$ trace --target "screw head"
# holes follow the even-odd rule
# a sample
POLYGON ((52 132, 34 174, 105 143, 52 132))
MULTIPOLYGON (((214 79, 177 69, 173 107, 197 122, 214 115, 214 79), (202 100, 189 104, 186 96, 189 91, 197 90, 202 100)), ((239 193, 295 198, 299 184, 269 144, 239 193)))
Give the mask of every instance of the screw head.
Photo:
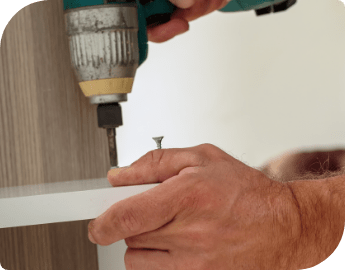
POLYGON ((159 137, 154 137, 151 139, 155 140, 156 144, 157 144, 157 148, 159 149, 163 148, 161 146, 161 142, 164 137, 165 136, 161 136, 159 137))

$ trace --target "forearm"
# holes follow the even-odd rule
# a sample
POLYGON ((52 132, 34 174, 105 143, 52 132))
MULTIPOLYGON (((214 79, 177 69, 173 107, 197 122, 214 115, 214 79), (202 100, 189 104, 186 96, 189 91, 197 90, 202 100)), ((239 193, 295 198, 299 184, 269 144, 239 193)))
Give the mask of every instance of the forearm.
POLYGON ((287 183, 292 191, 295 198, 296 206, 300 214, 300 220, 301 224, 299 248, 297 250, 297 260, 299 269, 304 269, 314 266, 329 257, 339 244, 344 230, 345 216, 345 174, 339 176, 315 180, 309 180, 295 181, 287 183))

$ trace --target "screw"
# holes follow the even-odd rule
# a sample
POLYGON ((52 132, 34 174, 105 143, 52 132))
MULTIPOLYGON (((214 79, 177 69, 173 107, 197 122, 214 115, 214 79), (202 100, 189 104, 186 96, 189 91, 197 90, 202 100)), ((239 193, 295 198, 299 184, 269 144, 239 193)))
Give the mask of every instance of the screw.
POLYGON ((160 136, 162 137, 153 137, 153 141, 154 139, 157 145, 157 149, 161 149, 162 147, 161 146, 161 142, 164 137, 165 136, 160 136))

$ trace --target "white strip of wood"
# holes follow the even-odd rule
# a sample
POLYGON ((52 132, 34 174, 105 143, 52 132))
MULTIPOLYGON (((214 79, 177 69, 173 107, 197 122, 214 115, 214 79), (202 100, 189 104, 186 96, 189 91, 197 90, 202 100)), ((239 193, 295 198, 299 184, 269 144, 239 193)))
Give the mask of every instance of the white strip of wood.
POLYGON ((146 191, 158 185, 158 184, 143 185, 137 186, 113 187, 108 183, 107 179, 95 179, 91 180, 82 180, 35 185, 4 188, 0 188, 0 228, 16 227, 73 221, 92 219, 100 215, 104 212, 112 205, 117 202, 127 198, 146 191))

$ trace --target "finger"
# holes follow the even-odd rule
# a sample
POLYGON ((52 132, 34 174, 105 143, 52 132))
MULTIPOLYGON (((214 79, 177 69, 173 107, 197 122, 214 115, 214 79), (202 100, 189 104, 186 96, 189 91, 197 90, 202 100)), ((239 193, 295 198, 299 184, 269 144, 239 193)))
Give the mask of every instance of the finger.
POLYGON ((175 269, 174 264, 172 257, 169 253, 165 251, 155 250, 148 250, 134 249, 128 248, 126 252, 124 257, 126 269, 137 270, 159 270, 163 269, 166 270, 170 270, 175 269))
MULTIPOLYGON (((181 235, 188 235, 192 227, 190 227, 190 223, 185 219, 187 216, 190 217, 193 211, 184 211, 184 213, 178 214, 174 219, 158 229, 130 237, 126 238, 125 241, 128 247, 132 248, 141 249, 155 249, 171 251, 178 249, 181 249, 184 245, 189 243, 188 239, 181 235)), ((184 203, 185 206, 191 206, 191 203, 184 203)), ((192 200, 189 201, 192 202, 192 200)))
POLYGON ((121 201, 113 205, 102 215, 89 223, 89 233, 94 243, 102 245, 108 245, 127 238, 147 232, 153 231, 163 226, 173 220, 177 215, 183 211, 189 211, 193 208, 186 203, 192 202, 198 188, 197 184, 200 180, 197 174, 184 174, 176 176, 150 190, 121 201))
POLYGON ((184 227, 184 223, 182 223, 183 217, 181 215, 178 219, 177 215, 174 219, 163 226, 153 231, 146 232, 141 234, 129 237, 125 239, 125 242, 128 247, 138 249, 154 249, 171 251, 177 247, 179 243, 176 243, 176 239, 180 239, 180 237, 176 237, 179 235, 179 230, 184 227))
POLYGON ((159 233, 160 229, 159 229, 152 232, 149 232, 134 236, 126 238, 125 241, 126 245, 130 248, 141 249, 149 249, 166 250, 170 250, 172 246, 168 237, 159 233))
POLYGON ((225 6, 228 2, 227 0, 215 0, 211 1, 207 0, 200 0, 202 1, 197 1, 194 5, 187 9, 178 9, 174 14, 174 16, 181 18, 183 18, 189 22, 208 14, 225 6))
POLYGON ((153 27, 147 29, 148 37, 149 40, 153 42, 159 43, 164 42, 171 39, 176 36, 186 32, 189 30, 189 25, 187 21, 185 19, 181 18, 172 18, 169 22, 162 25, 157 26, 153 27))
POLYGON ((137 185, 163 182, 168 179, 179 174, 181 170, 190 167, 203 167, 207 165, 208 159, 209 148, 214 147, 210 145, 199 145, 201 146, 179 149, 159 149, 149 152, 131 165, 130 167, 113 169, 108 172, 108 180, 111 185, 116 186, 137 185))
POLYGON ((176 6, 182 9, 186 9, 191 7, 195 4, 196 0, 170 0, 170 2, 174 4, 176 6))

